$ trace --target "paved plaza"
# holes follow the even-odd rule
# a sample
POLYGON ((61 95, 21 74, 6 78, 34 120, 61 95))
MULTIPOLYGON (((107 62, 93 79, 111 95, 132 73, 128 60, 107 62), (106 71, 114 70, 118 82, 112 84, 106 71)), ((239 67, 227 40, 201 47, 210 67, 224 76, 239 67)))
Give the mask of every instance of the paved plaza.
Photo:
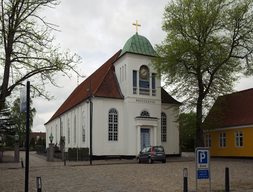
MULTIPOLYGON (((34 152, 30 152, 29 159, 30 159, 29 174, 29 191, 37 191, 36 184, 36 177, 41 175, 42 181, 42 192, 67 191, 75 192, 80 191, 99 191, 110 192, 119 191, 144 192, 178 191, 183 191, 183 169, 188 168, 188 187, 189 191, 196 191, 195 180, 195 161, 193 153, 183 153, 182 157, 168 157, 166 163, 156 162, 152 164, 144 163, 139 164, 134 160, 100 160, 94 161, 92 166, 89 165, 90 161, 67 161, 65 167, 63 161, 57 160, 53 162, 47 162, 44 156, 38 155, 34 152)), ((247 159, 211 158, 211 179, 212 191, 224 191, 225 187, 225 168, 229 166, 230 187, 231 191, 253 191, 253 159, 247 159)), ((25 168, 21 168, 21 163, 0 163, 0 192, 9 192, 24 191, 25 185, 25 168)), ((198 180, 198 191, 209 191, 209 184, 208 180, 198 180)), ((11 161, 15 152, 4 152, 5 161, 11 161)), ((25 152, 21 152, 20 156, 25 161, 25 152)))

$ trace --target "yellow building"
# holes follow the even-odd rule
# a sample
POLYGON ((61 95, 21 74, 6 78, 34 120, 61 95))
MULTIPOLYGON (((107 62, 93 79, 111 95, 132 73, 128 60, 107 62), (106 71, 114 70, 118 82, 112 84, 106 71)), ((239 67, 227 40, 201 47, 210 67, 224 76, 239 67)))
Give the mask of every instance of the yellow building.
POLYGON ((218 98, 207 116, 203 124, 204 132, 204 138, 205 146, 210 148, 210 156, 216 156, 239 157, 253 157, 253 93, 253 89, 246 90, 219 97, 218 98))

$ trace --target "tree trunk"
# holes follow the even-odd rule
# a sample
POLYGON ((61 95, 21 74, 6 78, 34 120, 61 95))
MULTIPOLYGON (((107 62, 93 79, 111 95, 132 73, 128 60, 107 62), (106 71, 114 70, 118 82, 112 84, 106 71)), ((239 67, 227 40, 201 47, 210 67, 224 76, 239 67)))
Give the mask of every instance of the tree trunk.
POLYGON ((197 107, 196 122, 196 147, 204 147, 203 133, 202 128, 202 103, 203 99, 199 96, 199 98, 197 102, 197 107))

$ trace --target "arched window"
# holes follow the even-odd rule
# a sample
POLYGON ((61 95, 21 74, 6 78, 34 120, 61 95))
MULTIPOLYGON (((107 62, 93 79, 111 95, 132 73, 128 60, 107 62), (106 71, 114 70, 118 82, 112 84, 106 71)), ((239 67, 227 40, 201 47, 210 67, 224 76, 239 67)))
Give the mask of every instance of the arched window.
POLYGON ((141 116, 149 117, 150 115, 148 111, 144 110, 143 110, 140 115, 141 116))
POLYGON ((76 145, 76 116, 75 114, 74 121, 74 142, 76 145))
POLYGON ((116 109, 113 108, 109 110, 108 117, 108 140, 111 141, 118 141, 118 113, 116 109))
POLYGON ((56 128, 55 137, 55 141, 57 144, 57 125, 56 123, 56 128))
POLYGON ((70 121, 68 117, 68 144, 70 144, 70 121))
POLYGON ((167 140, 167 118, 165 113, 163 111, 161 114, 161 142, 166 142, 167 140))
POLYGON ((63 121, 61 121, 60 126, 60 136, 63 136, 63 121))
POLYGON ((82 121, 82 141, 84 144, 85 140, 85 115, 83 110, 82 121))

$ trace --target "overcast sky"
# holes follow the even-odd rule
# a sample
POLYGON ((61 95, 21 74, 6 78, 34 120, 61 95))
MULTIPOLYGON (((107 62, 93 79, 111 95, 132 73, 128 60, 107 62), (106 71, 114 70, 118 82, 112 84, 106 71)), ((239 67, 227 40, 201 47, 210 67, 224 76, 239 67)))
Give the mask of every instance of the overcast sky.
MULTIPOLYGON (((53 32, 56 37, 55 45, 59 44, 63 50, 69 49, 74 53, 80 55, 82 59, 82 63, 78 66, 78 70, 84 75, 88 76, 104 63, 119 50, 122 49, 125 43, 131 36, 135 34, 135 26, 131 25, 137 21, 141 26, 139 29, 139 34, 146 37, 150 41, 153 46, 161 43, 165 37, 166 33, 162 31, 161 26, 165 6, 169 0, 161 0, 157 1, 151 0, 79 0, 64 0, 58 6, 53 9, 46 9, 40 14, 45 17, 45 21, 58 25, 61 32, 53 32)), ((47 88, 51 95, 55 96, 55 100, 47 101, 40 98, 34 99, 34 106, 37 111, 32 130, 36 132, 40 131, 45 132, 44 122, 45 124, 67 98, 77 85, 77 77, 74 73, 72 78, 60 77, 57 81, 63 88, 57 88, 49 85, 47 88)), ((239 91, 253 87, 253 78, 248 79, 242 79, 235 89, 239 91)), ((80 84, 84 79, 80 78, 79 80, 80 84)))

